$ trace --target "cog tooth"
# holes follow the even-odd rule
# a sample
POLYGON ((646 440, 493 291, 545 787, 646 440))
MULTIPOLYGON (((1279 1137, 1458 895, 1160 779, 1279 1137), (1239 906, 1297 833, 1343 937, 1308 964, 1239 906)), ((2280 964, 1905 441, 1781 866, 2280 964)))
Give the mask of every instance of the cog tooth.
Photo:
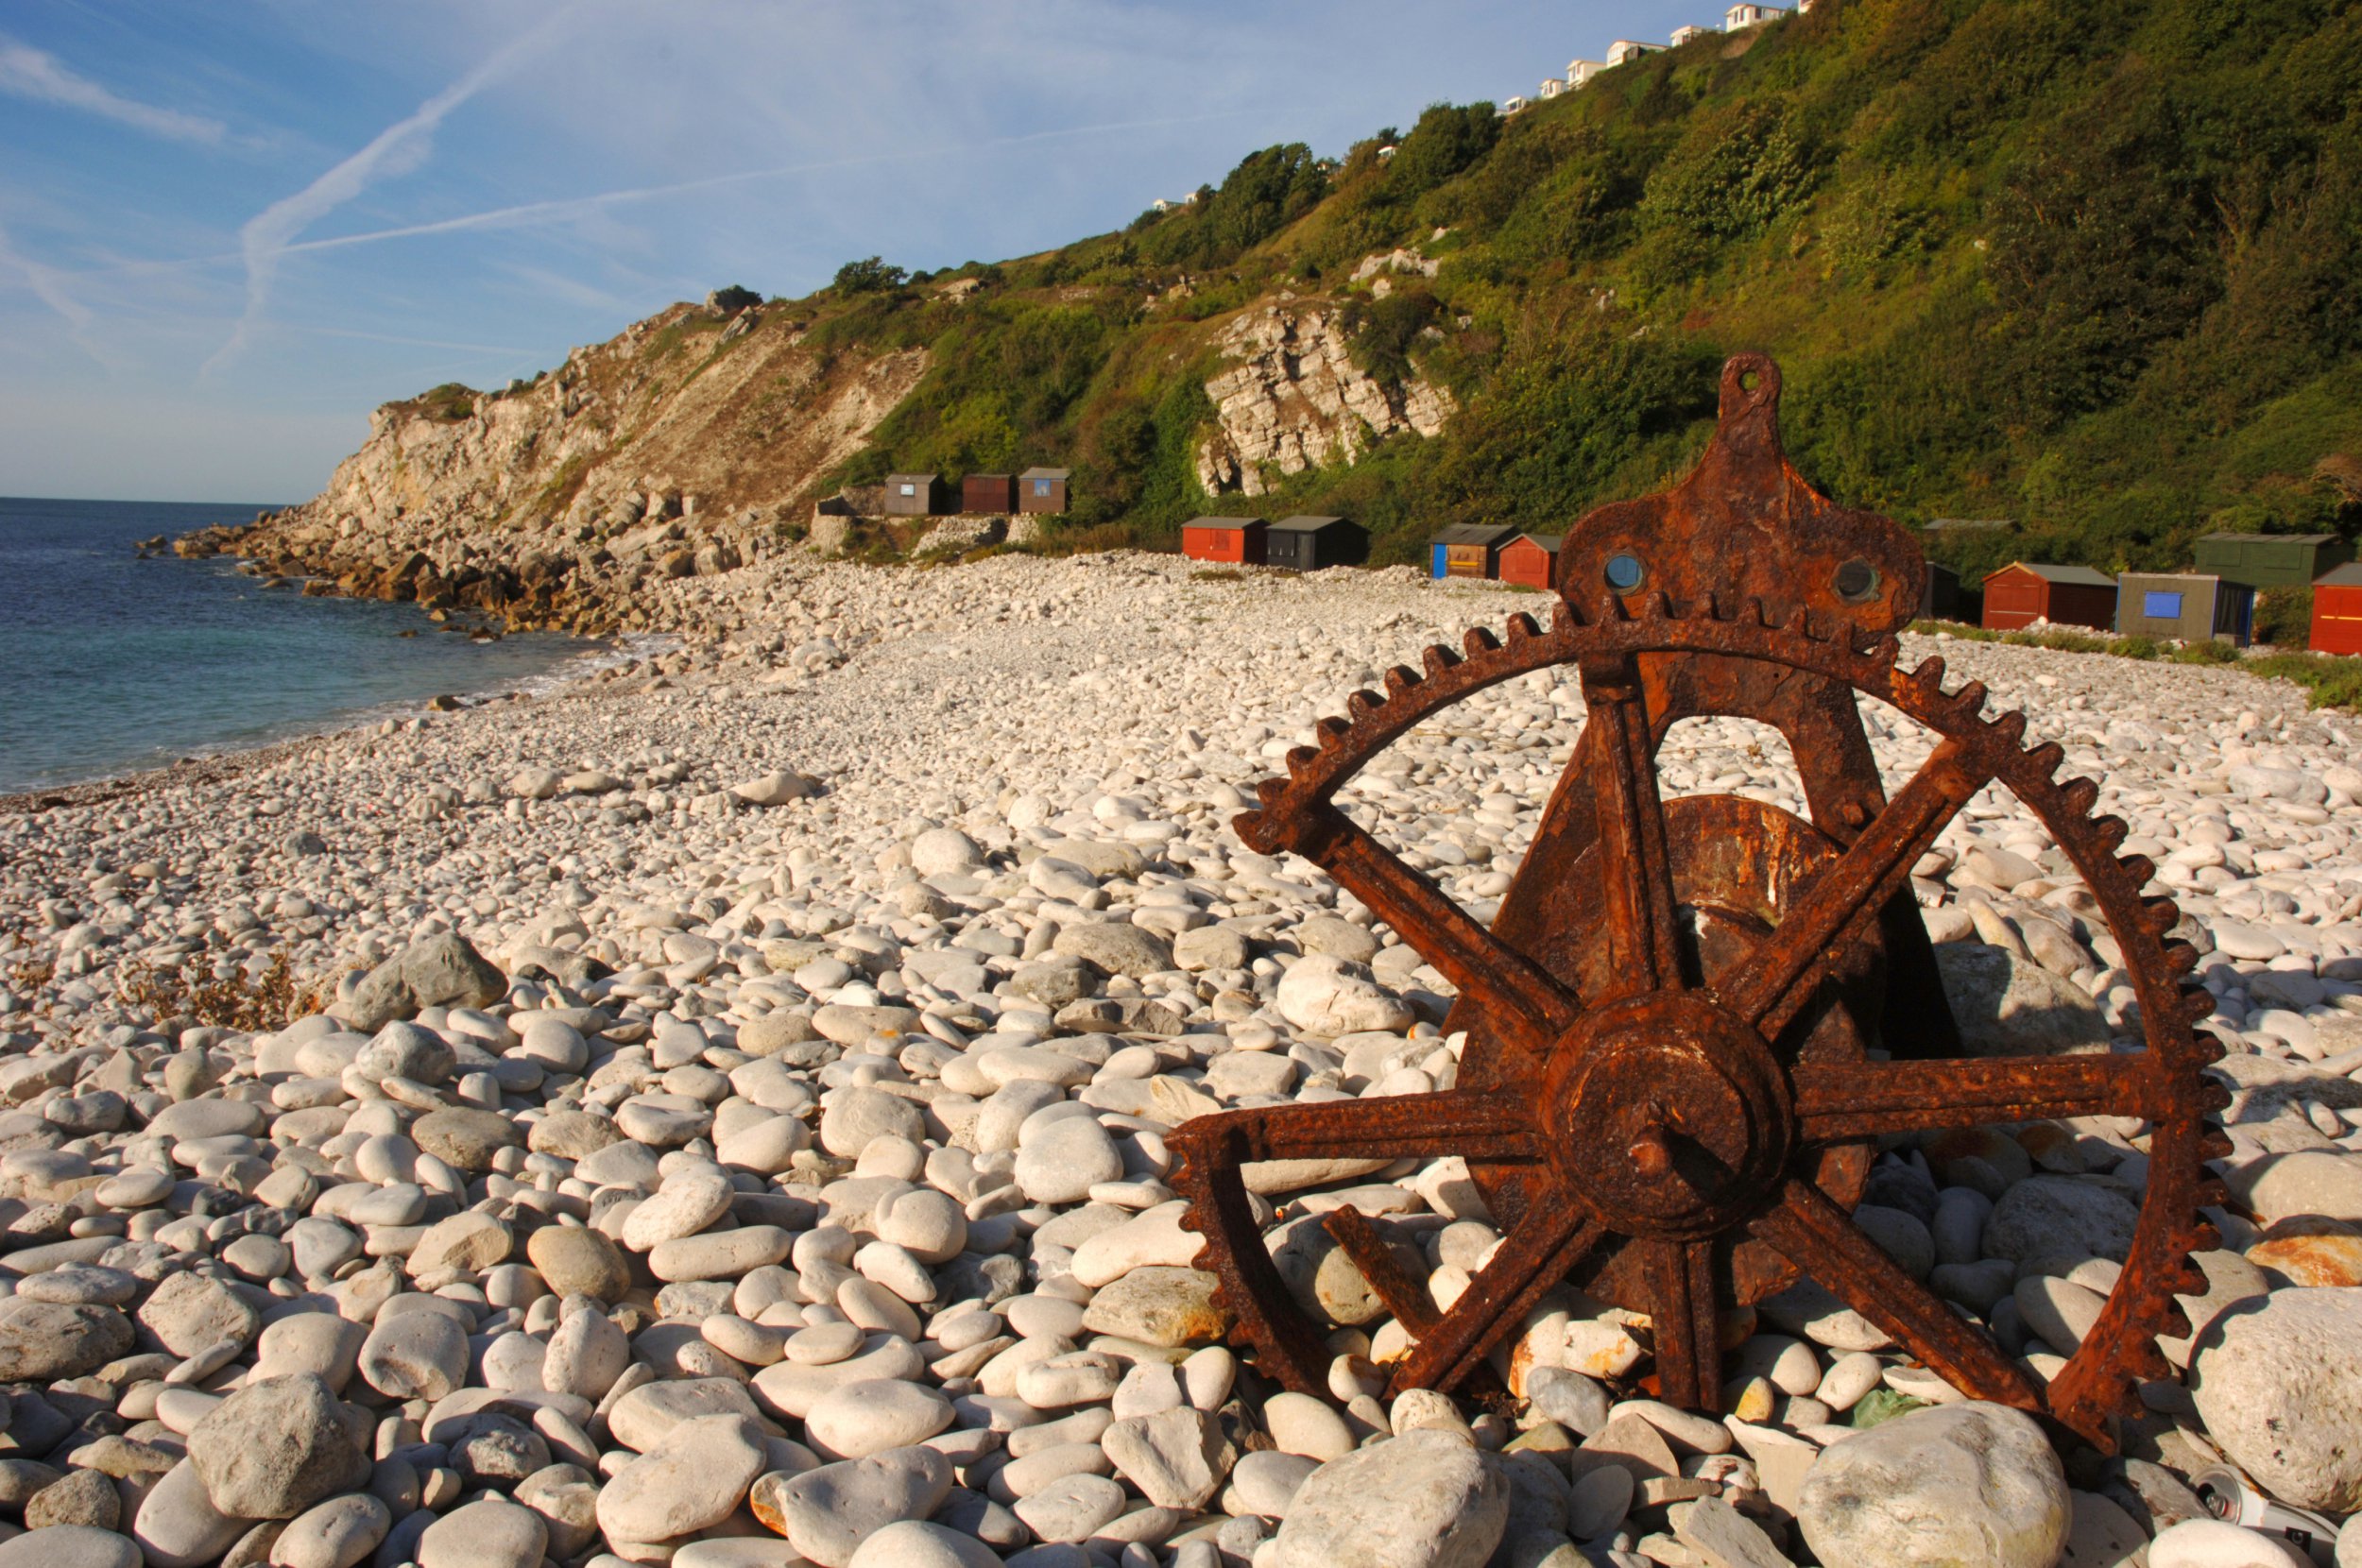
MULTIPOLYGON (((2222 1238, 2218 1228, 2211 1222, 2200 1219, 2190 1234, 2188 1250, 2194 1252, 2213 1251, 2220 1247, 2222 1238)), ((2202 1289, 2193 1294, 2204 1294, 2202 1289)), ((2205 1279, 2201 1270, 2200 1280, 2205 1279)))
POLYGON ((1469 657, 1474 657, 1498 651, 1501 646, 1499 639, 1487 628, 1480 626, 1469 629, 1463 636, 1463 644, 1469 657))
POLYGON ((1639 612, 1636 619, 1645 622, 1661 622, 1680 618, 1669 596, 1659 590, 1636 596, 1639 612))
POLYGON ((1309 775, 1312 768, 1320 759, 1321 753, 1310 746, 1297 746, 1291 749, 1286 755, 1285 760, 1292 779, 1300 783, 1309 775))
MULTIPOLYGON (((2184 1339, 2189 1336, 2191 1327, 2187 1314, 2178 1302, 2169 1301, 2160 1313, 2160 1336, 2184 1339)), ((2202 1273, 2199 1274, 2199 1282, 2194 1289, 2190 1287, 2189 1274, 2198 1270, 2188 1270, 2173 1282, 2177 1287, 2173 1294, 2202 1295, 2206 1288, 2202 1273)))
POLYGON ((1345 719, 1331 716, 1319 719, 1313 727, 1320 738, 1320 748, 1324 751, 1333 751, 1344 742, 1350 730, 1350 724, 1345 719))
POLYGON ((2156 869, 2153 861, 2145 855, 2134 854, 2121 857, 2116 862, 2135 888, 2146 886, 2153 877, 2156 869))
POLYGON ((2228 1109, 2232 1099, 2232 1091, 2228 1086, 2217 1081, 2209 1079, 2200 1092, 2201 1109, 2205 1114, 2211 1116, 2228 1109))
POLYGON ((2173 1370, 2153 1343, 2146 1340, 2137 1340, 2126 1346, 2123 1353, 2123 1358, 2129 1369, 2145 1380, 2154 1380, 2172 1376, 2173 1370))
POLYGON ((2041 777, 2047 779, 2054 776, 2059 767, 2063 764, 2065 754, 2063 748, 2055 742, 2045 742, 2026 753, 2026 759, 2041 777))
POLYGON ((2021 743, 2028 725, 2028 716, 2021 710, 2012 709, 2000 715, 1988 725, 1989 732, 2014 748, 2021 743))
POLYGON ((2185 984, 2181 987, 2180 996, 2186 1022, 2194 1026, 2213 1013, 2217 1000, 2202 985, 2185 984))
MULTIPOLYGON (((2229 1194, 2226 1184, 2218 1177, 2210 1175, 2196 1185, 2195 1194, 2198 1206, 2201 1209, 2209 1207, 2228 1207, 2229 1194)), ((2219 1159, 2229 1157, 2226 1155, 2211 1156, 2219 1159)))
POLYGON ((2220 1061, 2229 1054, 2229 1048, 2209 1030, 2194 1030, 2192 1036, 2194 1059, 2201 1065, 2210 1065, 2220 1061))
POLYGON ((1373 714, 1382 709, 1385 705, 1385 697, 1375 691, 1361 690, 1349 694, 1346 700, 1347 710, 1354 721, 1365 721, 1373 714))
POLYGON ((1257 782, 1254 787, 1258 797, 1265 807, 1275 806, 1288 790, 1288 781, 1277 777, 1268 777, 1257 782))
POLYGON ((2096 842, 2103 853, 2113 856, 2131 832, 2129 825, 2121 818, 2112 814, 2092 819, 2090 826, 2096 842))
POLYGON ((1423 677, 1410 667, 1398 664, 1390 668, 1383 676, 1383 683, 1390 697, 1397 697, 1419 687, 1423 682, 1423 677))
POLYGON ((2175 941, 2165 944, 2165 952, 2168 967, 2176 976, 2183 976, 2195 971, 2201 957, 2194 946, 2186 942, 2175 941))
POLYGON ((2177 903, 2171 897, 2158 897, 2145 900, 2142 907, 2142 917, 2153 935, 2161 938, 2179 924, 2182 916, 2177 903))
POLYGON ((1610 590, 1600 594, 1595 618, 1600 624, 1612 624, 1627 622, 1633 619, 1630 606, 1625 599, 1610 590))
POLYGON ((1758 596, 1751 596, 1742 602, 1737 619, 1766 629, 1779 630, 1783 622, 1775 617, 1774 606, 1758 596))
POLYGON ((1438 676, 1458 666, 1462 661, 1460 656, 1442 644, 1433 644, 1423 651, 1422 658, 1427 673, 1430 677, 1438 676))
POLYGON ((1949 698, 1950 705, 1956 713, 1963 719, 1974 719, 1979 717, 1989 693, 1983 682, 1972 680, 1963 686, 1949 698))
POLYGON ((1540 635, 1540 627, 1532 615, 1523 612, 1511 615, 1507 622, 1507 639, 1510 645, 1515 647, 1534 639, 1540 635))
POLYGON ((1907 678, 1927 693, 1940 695, 1947 667, 1944 659, 1940 656, 1930 656, 1909 672, 1907 678))

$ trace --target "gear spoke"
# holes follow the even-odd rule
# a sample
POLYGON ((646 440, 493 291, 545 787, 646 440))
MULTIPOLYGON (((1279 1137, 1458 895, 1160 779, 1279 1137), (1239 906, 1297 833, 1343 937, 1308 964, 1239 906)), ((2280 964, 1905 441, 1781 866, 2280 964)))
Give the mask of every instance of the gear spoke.
POLYGON ((2084 1115, 2154 1116, 2153 1066, 2148 1055, 2092 1054, 2047 1058, 2004 1058, 1857 1063, 1818 1066, 1800 1064, 1791 1069, 1800 1139, 1820 1144, 1864 1138, 1889 1133, 1958 1128, 2084 1115))
POLYGON ((1626 656, 1582 660, 1582 686, 1588 711, 1587 743, 1602 765, 1603 786, 1595 796, 1598 842, 1615 978, 1607 994, 1594 1001, 1611 1001, 1682 985, 1671 867, 1646 702, 1636 658, 1626 656))
POLYGON ((1643 1248, 1648 1308, 1652 1322, 1660 1400, 1686 1408, 1712 1410, 1720 1406, 1720 1339, 1712 1241, 1656 1236, 1635 1244, 1643 1248))
POLYGON ((1524 1160, 1538 1157, 1531 1106, 1512 1095, 1448 1090, 1442 1092, 1362 1099, 1252 1107, 1194 1117, 1175 1130, 1169 1138, 1195 1153, 1216 1150, 1239 1163, 1296 1159, 1393 1158, 1457 1153, 1486 1160, 1524 1160))
POLYGON ((1330 876, 1398 932, 1418 932, 1420 952, 1462 993, 1483 1008, 1495 1027, 1538 1055, 1581 1012, 1577 998, 1537 963, 1484 929, 1429 879, 1400 861, 1332 805, 1321 805, 1298 851, 1323 865, 1330 876))
POLYGON ((2040 1390, 1981 1331, 1966 1321, 1888 1256, 1808 1180, 1791 1174, 1783 1187, 1779 1202, 1751 1222, 1751 1234, 1777 1250, 1854 1310, 1879 1326, 1956 1388, 1973 1397, 2033 1411, 2042 1408, 2040 1390))
POLYGON ((1877 911, 1902 884, 1913 863, 1992 775, 1970 761, 1960 742, 1947 739, 1836 862, 1813 878, 1763 944, 1720 990, 1732 1010, 1774 1040, 1807 1001, 1833 952, 1875 920, 1877 911))
POLYGON ((1570 1201, 1548 1205, 1513 1230, 1449 1310, 1435 1319, 1392 1378, 1391 1393, 1412 1388, 1453 1389, 1477 1372, 1495 1346, 1598 1245, 1607 1233, 1570 1201))

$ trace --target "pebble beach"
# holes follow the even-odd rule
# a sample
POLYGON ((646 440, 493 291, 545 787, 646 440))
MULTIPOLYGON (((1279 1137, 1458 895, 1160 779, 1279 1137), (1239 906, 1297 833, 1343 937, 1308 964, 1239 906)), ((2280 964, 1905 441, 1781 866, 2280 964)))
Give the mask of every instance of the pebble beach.
MULTIPOLYGON (((1954 1389, 1827 1292, 1801 1284, 1727 1320, 1721 1419, 1654 1402, 1647 1319, 1562 1288, 1496 1353, 1497 1396, 1380 1395, 1411 1339, 1317 1220, 1357 1207, 1448 1306, 1503 1242, 1459 1160, 1302 1162, 1256 1198, 1268 1249, 1334 1354, 1327 1398, 1280 1390, 1239 1347, 1168 1178, 1173 1128, 1231 1106, 1430 1093, 1455 1082, 1449 982, 1312 864, 1246 849, 1229 821, 1349 692, 1547 598, 1391 571, 1218 571, 1136 553, 877 569, 783 550, 728 571, 645 581, 647 621, 668 642, 559 690, 382 722, 0 814, 0 1568, 1204 1568, 1878 1565, 2362 1565, 2362 721, 2229 668, 1907 635, 1904 665, 1937 655, 2063 751, 2182 909, 2229 1099, 2215 1230, 2114 1456, 1954 1389), (2214 1517, 2197 1483, 2217 1466, 2320 1524, 2320 1552, 2214 1517)), ((1882 1140, 1856 1223, 1901 1266, 2045 1378, 2094 1330, 2132 1244, 2150 1158, 2140 1117, 2092 1116, 1882 1140)), ((1965 1039, 1977 1055, 2138 1049, 2143 1028, 2122 953, 2058 846, 2007 792, 1989 788, 1954 821, 1910 878, 1965 1039)), ((1496 913, 1584 723, 1580 686, 1565 672, 1513 679, 1413 729, 1340 796, 1361 824, 1483 921, 1496 913)), ((1802 813, 1801 786, 1774 731, 1727 718, 1677 725, 1660 758, 1665 794, 1738 793, 1802 813)), ((1864 703, 1873 750, 1893 789, 1931 750, 1908 719, 1864 703)))

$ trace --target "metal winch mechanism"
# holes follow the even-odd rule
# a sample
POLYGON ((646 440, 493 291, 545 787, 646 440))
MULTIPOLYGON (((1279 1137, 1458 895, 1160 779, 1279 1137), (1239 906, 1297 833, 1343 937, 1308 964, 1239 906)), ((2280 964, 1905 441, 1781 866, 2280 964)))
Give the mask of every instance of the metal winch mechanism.
POLYGON ((2097 784, 2058 778, 2060 746, 2027 746, 2024 713, 1984 718, 1982 687, 1945 688, 1942 659, 1900 670, 1895 635, 1917 609, 1926 568, 1913 538, 1889 519, 1840 506, 1811 488, 1783 456, 1776 419, 1781 375, 1768 357, 1743 353, 1723 367, 1718 429, 1698 467, 1670 491, 1594 510, 1563 537, 1548 621, 1519 614, 1349 697, 1234 823, 1250 847, 1313 861, 1448 979, 1459 994, 1444 1028, 1467 1033, 1454 1086, 1434 1094, 1239 1109, 1193 1118, 1172 1134, 1175 1185, 1250 1358, 1287 1389, 1325 1397, 1332 1352, 1285 1285, 1258 1224, 1242 1172, 1258 1161, 1463 1156, 1504 1238, 1447 1308, 1393 1256, 1376 1223, 1345 1207, 1323 1222, 1413 1343, 1389 1369, 1392 1392, 1488 1380, 1488 1359, 1551 1293, 1566 1287, 1647 1317, 1659 1398, 1709 1412, 1720 1397, 1721 1324, 1728 1315, 1809 1276, 1966 1395, 2038 1412, 2106 1449, 2139 1381, 2170 1375, 2154 1338, 2190 1332, 2174 1296, 2205 1289, 2187 1254, 2218 1244, 2199 1211, 2223 1196, 2202 1163, 2229 1150, 2207 1117, 2225 1099, 2202 1075, 2222 1050, 2191 1030, 2212 1000, 2182 981, 2198 962, 2141 856, 2117 857, 2127 825, 2095 813, 2097 784), (1881 1136, 2085 1115, 2140 1118, 2149 1156, 2145 1199, 2124 1270, 2080 1350, 2046 1382, 1890 1258, 1852 1219, 1881 1136), (1908 876, 1961 808, 1990 785, 2014 794, 2079 873, 2124 956, 2145 1048, 2052 1057, 1964 1056, 1908 876), (1587 713, 1581 739, 1489 929, 1355 822, 1334 796, 1386 746, 1474 692, 1540 670, 1572 673, 1587 713), (1796 760, 1808 817, 1735 794, 1662 795, 1655 755, 1671 724, 1693 716, 1743 716, 1780 731, 1796 760), (1857 707, 1864 694, 1897 710, 1934 737, 1927 759, 1889 795, 1857 707))

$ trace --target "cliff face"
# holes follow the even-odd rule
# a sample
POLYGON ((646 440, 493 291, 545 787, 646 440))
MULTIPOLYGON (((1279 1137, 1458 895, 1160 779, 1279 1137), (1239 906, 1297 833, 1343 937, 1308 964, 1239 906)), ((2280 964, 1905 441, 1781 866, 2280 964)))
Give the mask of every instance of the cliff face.
POLYGON ((599 346, 574 349, 563 366, 506 393, 445 388, 375 411, 368 438, 315 499, 250 527, 191 542, 190 550, 230 548, 278 569, 333 579, 341 592, 494 611, 511 622, 602 631, 633 624, 629 589, 645 575, 723 570, 767 545, 773 521, 799 513, 824 473, 851 454, 926 371, 926 349, 832 353, 813 348, 786 307, 775 304, 734 314, 679 304, 599 346))
POLYGON ((1438 434, 1454 406, 1448 392, 1415 376, 1391 387, 1354 366, 1337 309, 1274 304, 1243 313, 1218 334, 1215 345, 1240 360, 1205 384, 1220 423, 1198 449, 1195 474, 1208 495, 1232 489, 1248 496, 1265 494, 1272 470, 1282 476, 1356 461, 1372 442, 1409 429, 1426 437, 1438 434))

